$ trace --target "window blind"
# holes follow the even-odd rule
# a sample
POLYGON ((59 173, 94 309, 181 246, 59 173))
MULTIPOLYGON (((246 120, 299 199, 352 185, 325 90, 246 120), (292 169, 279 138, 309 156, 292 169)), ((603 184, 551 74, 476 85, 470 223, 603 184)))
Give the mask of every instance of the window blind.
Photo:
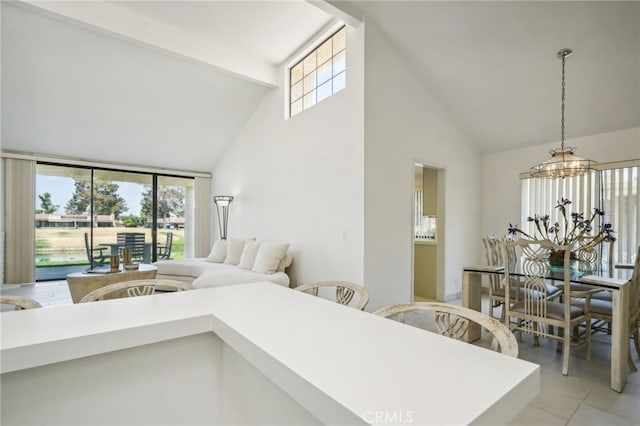
MULTIPOLYGON (((613 246, 613 263, 633 263, 640 240, 640 199, 638 193, 638 188, 640 181, 640 165, 627 166, 626 164, 619 167, 604 168, 594 173, 561 179, 524 178, 521 182, 521 229, 531 234, 535 232, 535 224, 528 221, 528 217, 549 214, 552 223, 559 222, 561 229, 564 227, 559 210, 555 207, 562 198, 571 200, 572 204, 567 208, 567 212, 582 212, 587 216, 592 214, 596 206, 606 211, 604 217, 597 217, 600 221, 596 226, 606 223, 611 223, 617 239, 613 246)), ((609 255, 608 244, 603 246, 602 260, 608 261, 609 255)))

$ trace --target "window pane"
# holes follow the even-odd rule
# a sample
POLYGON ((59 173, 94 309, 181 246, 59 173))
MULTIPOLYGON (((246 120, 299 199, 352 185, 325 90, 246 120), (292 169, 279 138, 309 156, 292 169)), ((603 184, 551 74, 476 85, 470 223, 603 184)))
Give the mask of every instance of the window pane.
POLYGON ((315 51, 310 54, 303 60, 303 64, 304 74, 305 76, 316 69, 316 53, 315 51))
POLYGON ((312 90, 316 88, 316 72, 314 71, 304 78, 303 82, 304 86, 304 88, 303 92, 306 94, 310 92, 312 90))
POLYGON ((332 49, 332 41, 333 40, 329 39, 318 48, 317 53, 317 61, 320 65, 321 64, 327 61, 333 56, 332 49))
MULTIPOLYGON (((88 268, 89 262, 84 241, 84 233, 90 233, 91 227, 90 202, 91 174, 90 170, 70 167, 36 164, 35 191, 35 274, 36 280, 63 279, 69 273, 82 271, 88 268)), ((88 244, 92 244, 89 237, 88 244)))
POLYGON ((345 70, 345 64, 346 58, 345 53, 343 50, 342 52, 336 55, 333 59, 333 74, 335 75, 345 70))
POLYGON ((310 107, 311 106, 315 105, 316 101, 316 92, 314 89, 312 92, 304 96, 304 104, 303 108, 306 109, 310 107))
POLYGON ((292 68, 291 71, 291 75, 290 77, 291 81, 291 85, 295 84, 296 83, 302 79, 303 75, 302 70, 303 65, 304 64, 300 63, 299 64, 292 68))
POLYGON ((290 115, 293 116, 297 114, 302 111, 302 104, 303 100, 301 99, 299 99, 299 100, 291 104, 291 108, 290 115))
POLYGON ((341 90, 345 88, 346 84, 346 75, 344 72, 334 77, 333 82, 333 93, 336 93, 341 90))
POLYGON ((317 92, 317 102, 319 102, 328 97, 332 94, 332 81, 330 80, 318 87, 317 92))
POLYGON ((301 97, 303 93, 302 88, 302 81, 300 81, 291 88, 291 101, 294 102, 301 97))
POLYGON ((333 49, 334 53, 345 49, 346 45, 345 41, 346 35, 346 28, 344 27, 338 32, 337 32, 333 38, 333 49))
POLYGON ((158 226, 156 252, 157 260, 180 259, 185 257, 185 244, 192 243, 189 238, 193 229, 193 221, 195 213, 194 198, 194 179, 163 176, 158 176, 157 210, 157 222, 158 226))
POLYGON ((317 84, 320 85, 327 81, 328 80, 332 77, 332 64, 330 60, 323 64, 318 68, 317 75, 317 84))

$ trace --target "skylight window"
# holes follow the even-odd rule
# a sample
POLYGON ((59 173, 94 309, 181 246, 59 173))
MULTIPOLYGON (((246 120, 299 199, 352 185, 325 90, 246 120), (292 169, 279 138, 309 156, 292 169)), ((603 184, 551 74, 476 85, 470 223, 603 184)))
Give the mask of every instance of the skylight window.
POLYGON ((290 118, 295 115, 345 88, 346 84, 346 31, 344 26, 336 32, 290 69, 290 118))

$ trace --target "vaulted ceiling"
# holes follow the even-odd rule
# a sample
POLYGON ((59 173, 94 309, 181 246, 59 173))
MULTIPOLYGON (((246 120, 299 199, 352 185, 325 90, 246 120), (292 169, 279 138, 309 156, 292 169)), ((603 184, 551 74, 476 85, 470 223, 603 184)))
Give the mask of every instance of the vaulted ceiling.
POLYGON ((78 25, 155 50, 166 52, 206 66, 209 83, 199 82, 199 86, 221 91, 219 99, 215 99, 215 92, 207 92, 203 107, 221 114, 214 127, 225 137, 210 137, 206 146, 196 137, 191 147, 188 138, 180 141, 182 148, 202 151, 201 159, 182 161, 173 157, 171 165, 207 171, 221 154, 257 106, 264 91, 281 83, 277 68, 306 41, 311 40, 337 19, 371 22, 378 26, 421 78, 426 89, 441 102, 468 137, 485 153, 560 140, 560 79, 561 63, 555 53, 562 48, 572 48, 574 53, 567 61, 566 135, 570 138, 640 126, 640 1, 501 2, 373 1, 334 2, 312 1, 140 1, 87 2, 25 1, 22 5, 78 25), (224 112, 231 84, 235 91, 246 92, 249 105, 224 112))

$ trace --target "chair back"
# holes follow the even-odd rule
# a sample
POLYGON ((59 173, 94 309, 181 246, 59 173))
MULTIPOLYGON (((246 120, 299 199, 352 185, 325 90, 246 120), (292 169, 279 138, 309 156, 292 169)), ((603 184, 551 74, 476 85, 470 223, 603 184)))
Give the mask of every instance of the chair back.
POLYGON ((92 256, 91 249, 89 241, 89 237, 88 233, 85 232, 84 235, 85 250, 86 252, 87 258, 90 264, 91 262, 92 264, 92 256))
POLYGON ((178 291, 191 290, 196 289, 192 284, 175 280, 162 280, 151 279, 147 280, 137 280, 120 282, 104 286, 92 291, 84 296, 78 303, 98 301, 109 299, 150 295, 154 294, 157 286, 161 287, 163 291, 178 291))
POLYGON ((42 306, 40 303, 32 299, 19 296, 2 295, 0 298, 0 304, 14 305, 15 310, 21 310, 28 309, 41 308, 42 306))
POLYGON ((161 259, 169 259, 171 255, 172 243, 173 232, 167 232, 166 237, 165 245, 164 246, 159 248, 158 253, 158 258, 161 259))
POLYGON ((117 233, 117 242, 125 248, 131 249, 131 255, 132 261, 136 261, 141 262, 144 257, 145 233, 133 232, 127 232, 123 233, 117 233))
MULTIPOLYGON (((500 240, 494 235, 487 235, 482 237, 482 241, 488 266, 504 266, 500 240)), ((490 284, 493 290, 496 291, 500 289, 501 285, 501 277, 495 273, 490 276, 490 284)))
POLYGON ((355 305, 358 309, 363 310, 367 304, 369 298, 368 291, 363 287, 354 283, 343 281, 323 281, 303 285, 295 288, 296 290, 308 293, 317 296, 320 288, 335 288, 335 302, 345 305, 349 305, 353 300, 354 295, 358 295, 357 301, 354 301, 355 305))
POLYGON ((518 357, 518 342, 509 328, 497 320, 474 310, 458 306, 435 302, 414 302, 412 303, 394 305, 375 311, 374 314, 387 317, 397 316, 400 321, 405 322, 405 313, 417 311, 432 311, 436 312, 435 322, 438 333, 461 341, 468 328, 470 321, 480 325, 493 335, 491 349, 509 356, 518 357))
POLYGON ((640 321, 640 245, 638 249, 630 283, 630 317, 633 321, 634 317, 636 321, 640 321))
MULTIPOLYGON (((512 297, 522 302, 519 306, 523 314, 529 317, 532 321, 525 321, 525 328, 527 332, 533 333, 536 326, 536 319, 542 320, 548 318, 547 307, 547 301, 550 295, 545 281, 550 272, 549 257, 552 252, 564 250, 562 279, 563 284, 558 285, 565 294, 571 294, 570 281, 570 259, 571 245, 563 246, 556 244, 549 240, 532 240, 521 238, 516 240, 503 242, 503 255, 505 262, 505 277, 508 282, 518 283, 519 289, 512 286, 505 286, 506 300, 512 297), (519 266, 523 277, 519 280, 512 280, 513 266, 512 258, 517 250, 514 249, 519 249, 520 255, 519 266), (509 294, 514 291, 518 291, 516 295, 509 294)), ((566 296, 564 306, 564 317, 568 320, 570 316, 570 298, 566 296)), ((510 306, 506 304, 506 318, 509 318, 510 306)))
POLYGON ((614 264, 613 260, 614 246, 614 240, 606 241, 596 245, 591 244, 596 237, 588 235, 584 235, 578 239, 573 249, 579 261, 579 269, 582 271, 592 271, 598 268, 602 258, 606 257, 607 261, 607 265, 610 276, 613 276, 614 264))

